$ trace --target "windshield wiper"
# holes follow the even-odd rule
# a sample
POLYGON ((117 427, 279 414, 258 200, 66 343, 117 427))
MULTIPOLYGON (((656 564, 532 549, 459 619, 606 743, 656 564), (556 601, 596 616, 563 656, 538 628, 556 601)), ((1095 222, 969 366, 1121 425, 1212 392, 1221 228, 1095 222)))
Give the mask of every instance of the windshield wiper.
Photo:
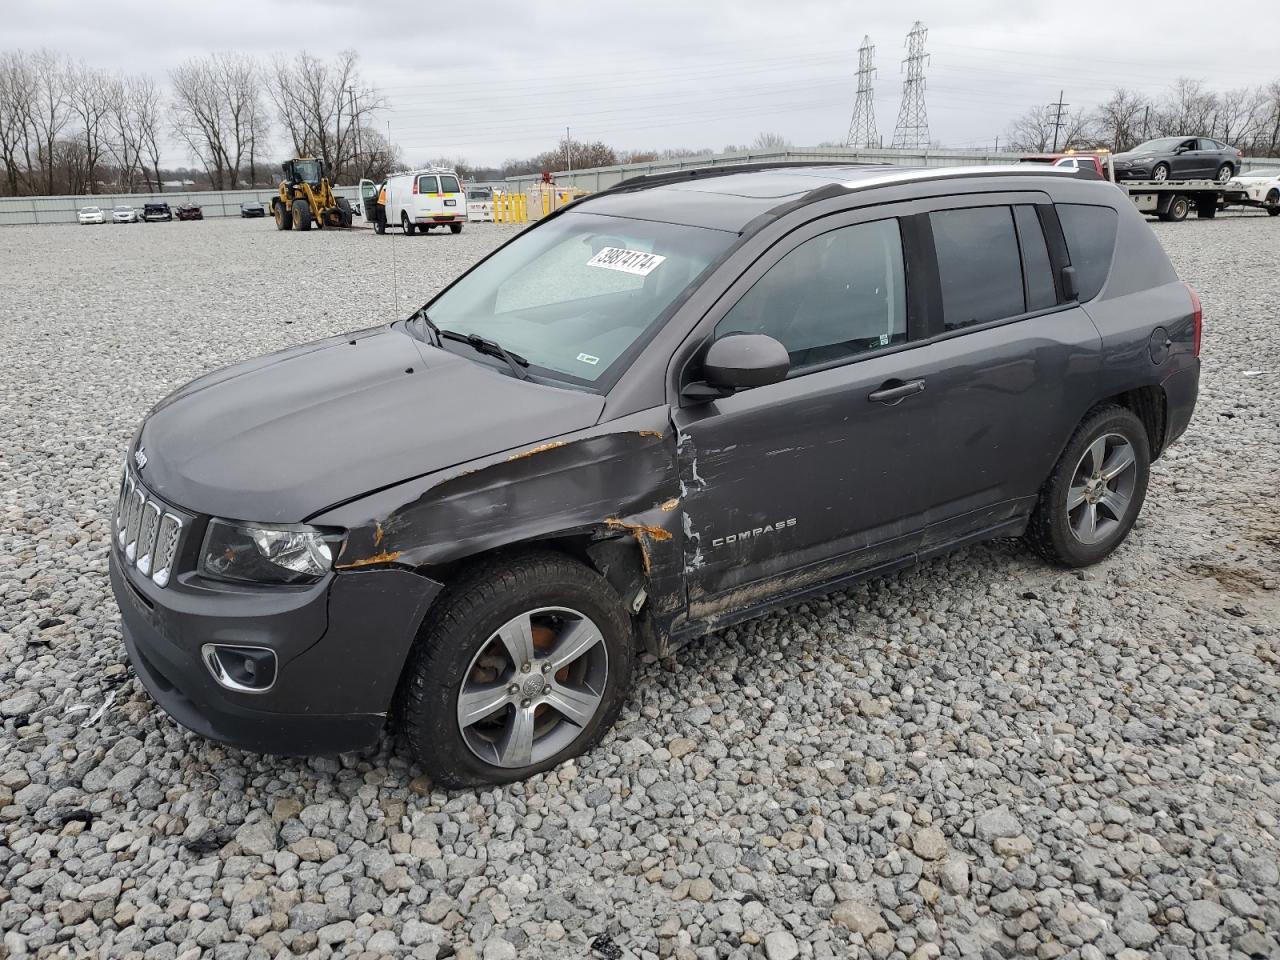
POLYGON ((441 332, 439 328, 429 317, 425 308, 426 307, 422 307, 409 316, 409 320, 420 320, 428 332, 430 341, 434 341, 433 345, 438 347, 441 346, 441 332))
POLYGON ((507 350, 496 341, 482 337, 476 334, 466 334, 446 329, 442 330, 425 318, 425 311, 420 315, 436 332, 439 338, 466 343, 479 353, 499 358, 505 361, 518 379, 527 380, 529 375, 526 369, 529 365, 529 361, 523 357, 507 350))

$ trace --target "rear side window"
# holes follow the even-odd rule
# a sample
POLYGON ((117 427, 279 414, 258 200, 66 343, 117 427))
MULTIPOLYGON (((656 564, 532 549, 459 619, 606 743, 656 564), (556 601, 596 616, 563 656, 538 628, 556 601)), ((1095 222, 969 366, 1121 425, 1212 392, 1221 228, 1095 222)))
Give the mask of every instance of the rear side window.
POLYGON ((935 212, 929 215, 934 238, 942 297, 944 328, 950 330, 1018 315, 1026 311, 1018 242, 1011 208, 1006 206, 988 206, 935 212))
POLYGON ((1018 205, 1014 209, 1025 277, 1027 310, 1032 311, 1050 308, 1057 304, 1057 297, 1049 255, 1041 224, 1034 207, 1029 205, 1018 205))
POLYGON ((422 175, 418 177, 418 192, 422 194, 438 193, 438 187, 437 178, 433 176, 422 175))
POLYGON ((803 242, 771 267, 716 325, 716 337, 739 332, 768 334, 782 343, 789 352, 793 371, 838 361, 907 340, 905 272, 898 220, 891 219, 837 228, 803 242))
POLYGON ((1115 247, 1117 228, 1117 213, 1110 207, 1074 204, 1058 204, 1056 208, 1066 241, 1070 262, 1076 269, 1079 297, 1082 302, 1093 299, 1101 290, 1107 278, 1115 247))
POLYGON ((461 191, 458 180, 455 176, 440 176, 441 192, 446 193, 456 193, 461 191))

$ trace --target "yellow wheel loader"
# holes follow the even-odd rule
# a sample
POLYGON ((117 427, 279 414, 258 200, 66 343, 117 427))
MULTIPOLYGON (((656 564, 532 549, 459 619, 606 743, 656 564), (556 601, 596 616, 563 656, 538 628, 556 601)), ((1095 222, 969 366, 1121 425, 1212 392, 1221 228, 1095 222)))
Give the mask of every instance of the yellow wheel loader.
POLYGON ((351 227, 353 212, 349 203, 344 197, 336 197, 326 176, 321 160, 313 158, 297 158, 286 161, 282 166, 284 177, 279 186, 279 194, 270 201, 277 229, 309 230, 313 223, 318 227, 351 227))

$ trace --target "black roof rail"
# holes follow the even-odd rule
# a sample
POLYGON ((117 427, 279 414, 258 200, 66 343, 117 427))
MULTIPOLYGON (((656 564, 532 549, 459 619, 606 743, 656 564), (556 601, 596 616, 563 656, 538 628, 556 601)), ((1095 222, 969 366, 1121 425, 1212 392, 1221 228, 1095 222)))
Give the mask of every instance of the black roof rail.
POLYGON ((695 167, 662 173, 648 174, 633 177, 591 195, 595 197, 676 183, 749 172, 779 169, 815 167, 882 167, 894 165, 864 161, 826 159, 828 160, 763 161, 748 163, 715 165, 695 167))

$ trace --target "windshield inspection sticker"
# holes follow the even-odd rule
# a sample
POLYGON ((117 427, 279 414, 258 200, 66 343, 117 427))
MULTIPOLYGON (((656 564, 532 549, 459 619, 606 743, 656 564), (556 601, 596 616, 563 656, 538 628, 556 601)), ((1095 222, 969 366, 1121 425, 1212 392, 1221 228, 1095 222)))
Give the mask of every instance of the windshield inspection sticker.
POLYGON ((655 254, 615 247, 605 247, 588 261, 587 265, 614 270, 640 276, 647 276, 667 258, 655 254))
POLYGON ((599 358, 585 353, 581 353, 577 356, 577 360, 581 362, 593 365, 598 365, 599 361, 599 358))

